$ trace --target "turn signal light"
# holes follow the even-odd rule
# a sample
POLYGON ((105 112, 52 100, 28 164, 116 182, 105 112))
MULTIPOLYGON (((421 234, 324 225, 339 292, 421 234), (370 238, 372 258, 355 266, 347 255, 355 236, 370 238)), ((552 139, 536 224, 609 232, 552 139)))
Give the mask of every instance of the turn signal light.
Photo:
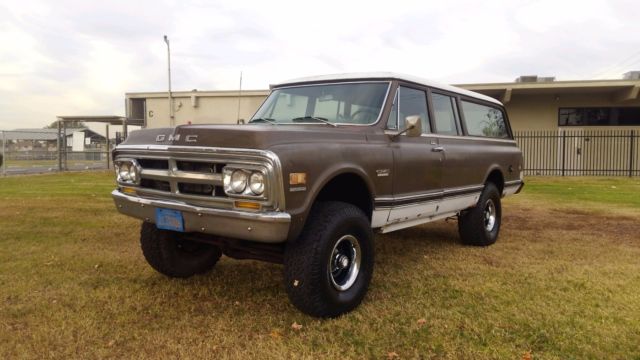
POLYGON ((253 210, 260 210, 261 206, 260 204, 255 202, 241 201, 235 201, 234 203, 236 208, 246 209, 253 210))
POLYGON ((289 176, 289 184, 292 185, 305 185, 306 183, 306 173, 290 173, 289 176))
POLYGON ((134 188, 126 187, 122 187, 122 192, 126 194, 136 195, 137 194, 135 189, 134 188))

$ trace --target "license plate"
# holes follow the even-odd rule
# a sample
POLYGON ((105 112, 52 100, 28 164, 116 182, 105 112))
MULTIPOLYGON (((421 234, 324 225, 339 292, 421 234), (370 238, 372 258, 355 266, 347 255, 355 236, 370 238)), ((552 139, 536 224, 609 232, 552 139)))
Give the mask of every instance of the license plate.
POLYGON ((169 230, 173 231, 184 232, 184 223, 183 216, 181 212, 176 210, 156 208, 156 225, 158 229, 169 230))

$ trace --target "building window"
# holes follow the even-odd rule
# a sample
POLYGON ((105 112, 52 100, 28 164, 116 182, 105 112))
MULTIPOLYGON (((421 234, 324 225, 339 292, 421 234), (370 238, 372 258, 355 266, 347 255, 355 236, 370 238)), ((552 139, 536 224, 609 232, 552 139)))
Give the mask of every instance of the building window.
POLYGON ((581 107, 579 108, 560 108, 558 114, 558 126, 564 126, 640 126, 640 107, 581 107))
POLYGON ((500 109, 492 107, 469 102, 467 101, 462 101, 462 111, 464 115, 464 121, 468 135, 475 136, 502 138, 509 138, 509 136, 504 118, 503 112, 500 109))

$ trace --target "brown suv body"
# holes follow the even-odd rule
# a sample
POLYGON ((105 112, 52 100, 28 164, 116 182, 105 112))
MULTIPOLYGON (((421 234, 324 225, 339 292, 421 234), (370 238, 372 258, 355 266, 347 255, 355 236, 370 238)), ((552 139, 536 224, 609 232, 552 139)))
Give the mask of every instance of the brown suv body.
POLYGON ((190 125, 133 132, 114 152, 114 160, 134 160, 137 173, 135 182, 120 181, 113 195, 119 211, 153 224, 157 218, 157 207, 181 211, 184 232, 206 234, 219 237, 216 243, 231 247, 238 240, 244 240, 244 257, 274 259, 269 256, 261 256, 259 250, 251 251, 251 244, 266 243, 273 244, 295 242, 304 230, 311 211, 318 202, 338 201, 356 206, 367 216, 371 228, 382 233, 460 214, 476 206, 487 183, 493 183, 502 196, 518 192, 522 186, 522 155, 513 139, 506 112, 500 102, 464 90, 425 82, 409 77, 383 74, 374 76, 347 76, 297 80, 273 86, 273 90, 315 85, 371 82, 388 84, 380 112, 372 124, 349 124, 334 126, 320 122, 305 124, 269 124, 271 120, 243 125, 190 125), (267 177, 263 196, 236 196, 225 193, 224 167, 259 169, 267 177), (406 92, 417 91, 426 98, 427 122, 423 121, 421 134, 410 133, 401 119, 394 127, 395 107, 403 105, 399 88, 406 92), (502 137, 470 136, 465 119, 466 105, 474 111, 474 103, 503 117, 502 137), (434 103, 434 93, 452 101, 455 127, 445 134, 438 130, 435 110, 443 107, 434 103))

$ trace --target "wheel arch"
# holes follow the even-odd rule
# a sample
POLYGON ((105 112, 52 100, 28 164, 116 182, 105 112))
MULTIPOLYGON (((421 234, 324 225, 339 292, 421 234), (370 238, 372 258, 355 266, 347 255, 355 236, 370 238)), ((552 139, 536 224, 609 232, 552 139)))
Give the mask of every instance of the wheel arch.
POLYGON ((485 178, 484 184, 491 182, 495 184, 498 188, 500 194, 502 194, 504 189, 504 185, 505 181, 503 173, 499 166, 492 166, 494 167, 490 168, 485 178))
POLYGON ((339 201, 349 203, 361 209, 371 222, 374 206, 374 188, 363 170, 353 167, 344 167, 333 171, 329 171, 313 189, 313 194, 307 198, 309 199, 304 206, 305 211, 301 215, 303 220, 298 225, 291 229, 289 236, 289 241, 294 241, 300 233, 308 220, 309 214, 313 205, 319 201, 339 201))
POLYGON ((319 201, 340 201, 352 204, 361 209, 370 221, 373 210, 373 197, 371 189, 364 177, 357 173, 352 171, 347 171, 336 174, 326 181, 315 195, 312 205, 319 201))

